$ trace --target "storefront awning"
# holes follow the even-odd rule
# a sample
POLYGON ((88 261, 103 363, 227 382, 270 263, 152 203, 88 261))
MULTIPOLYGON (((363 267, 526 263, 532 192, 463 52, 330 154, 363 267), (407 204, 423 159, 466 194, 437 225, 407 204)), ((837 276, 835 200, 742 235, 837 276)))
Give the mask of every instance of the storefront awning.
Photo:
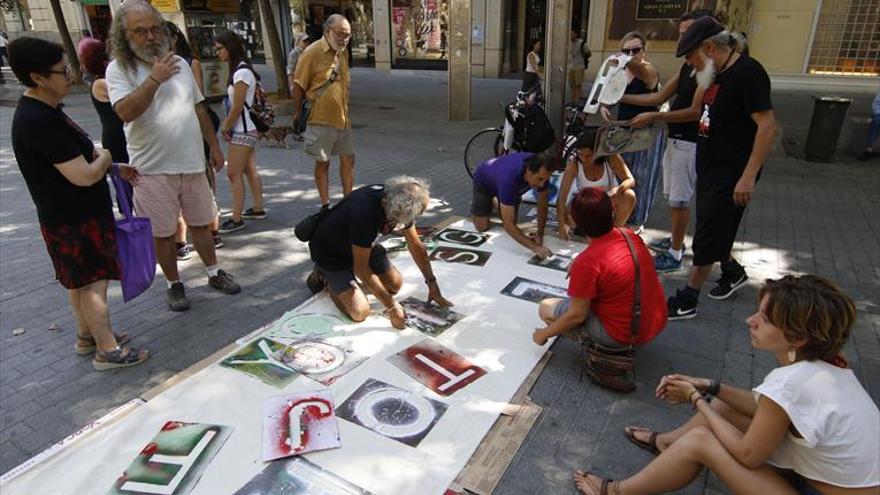
POLYGON ((108 5, 108 0, 80 0, 81 5, 108 5))

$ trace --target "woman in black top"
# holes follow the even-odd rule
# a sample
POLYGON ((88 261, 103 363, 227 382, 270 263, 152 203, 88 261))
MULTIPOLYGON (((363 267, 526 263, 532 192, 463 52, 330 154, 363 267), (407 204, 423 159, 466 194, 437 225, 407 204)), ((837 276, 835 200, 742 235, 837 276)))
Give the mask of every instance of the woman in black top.
MULTIPOLYGON (((635 192, 637 199, 636 206, 628 221, 636 232, 640 232, 648 218, 659 183, 661 158, 665 147, 665 137, 661 132, 649 149, 637 152, 623 153, 622 158, 629 165, 636 182, 635 192)), ((627 69, 632 77, 624 94, 636 95, 657 92, 659 85, 659 75, 655 67, 645 59, 646 49, 646 38, 640 33, 636 31, 625 34, 621 42, 621 52, 632 57, 627 69)), ((656 106, 641 106, 624 103, 618 105, 616 120, 627 121, 642 113, 659 110, 656 106)), ((601 111, 604 118, 610 121, 610 111, 603 107, 601 111)))
POLYGON ((108 280, 117 280, 121 277, 109 190, 105 175, 112 163, 111 153, 105 149, 95 149, 89 136, 58 107, 70 88, 69 70, 65 62, 63 48, 57 44, 31 37, 22 37, 9 44, 10 65, 17 77, 27 88, 17 105, 12 124, 12 141, 15 157, 36 207, 42 234, 55 268, 57 278, 68 291, 70 303, 78 323, 77 354, 85 355, 95 351, 93 366, 100 370, 139 364, 149 357, 147 350, 136 350, 126 345, 128 338, 125 334, 116 335, 111 331, 107 301, 108 280))
POLYGON ((110 103, 105 76, 106 67, 109 63, 106 45, 100 40, 93 38, 84 38, 77 47, 77 54, 82 67, 90 75, 94 78, 90 88, 92 102, 99 116, 102 126, 102 147, 110 151, 113 161, 117 163, 130 163, 126 147, 126 141, 123 129, 123 123, 113 109, 110 103))

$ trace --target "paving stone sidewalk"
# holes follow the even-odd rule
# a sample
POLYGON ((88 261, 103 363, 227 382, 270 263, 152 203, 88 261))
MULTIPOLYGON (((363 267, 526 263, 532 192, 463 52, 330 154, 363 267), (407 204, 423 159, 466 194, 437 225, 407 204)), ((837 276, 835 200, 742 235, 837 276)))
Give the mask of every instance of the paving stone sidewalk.
MULTIPOLYGON (((248 222, 246 230, 223 237, 227 245, 218 252, 220 263, 245 288, 239 296, 224 296, 207 287, 207 277, 197 256, 180 264, 193 309, 180 314, 166 310, 161 272, 152 287, 134 302, 123 304, 117 283, 111 286, 111 316, 115 329, 128 331, 136 345, 148 346, 154 354, 147 364, 130 369, 96 373, 87 359, 74 355, 75 322, 44 248, 32 204, 14 159, 8 137, 13 108, 0 107, 0 472, 4 472, 75 430, 303 302, 309 296, 303 280, 310 269, 306 247, 293 238, 291 226, 319 204, 312 184, 312 164, 301 151, 301 143, 291 143, 291 149, 260 146, 257 156, 263 179, 267 220, 248 222)), ((847 351, 854 369, 876 402, 880 399, 880 240, 880 161, 815 164, 775 155, 768 162, 755 199, 747 212, 735 252, 749 270, 750 284, 729 301, 702 300, 698 319, 671 323, 658 340, 640 352, 638 368, 639 391, 627 397, 608 393, 580 380, 580 360, 577 347, 561 340, 553 347, 553 356, 531 394, 544 411, 495 492, 501 494, 575 493, 569 478, 575 468, 591 468, 613 477, 627 476, 649 461, 648 455, 627 443, 621 434, 622 425, 641 424, 662 430, 686 419, 689 409, 669 407, 653 399, 653 388, 658 377, 673 370, 713 377, 747 388, 758 383, 773 366, 772 357, 752 351, 743 319, 753 311, 758 287, 762 279, 793 271, 819 273, 838 281, 857 301, 860 317, 847 351)), ((446 80, 442 74, 397 72, 388 75, 357 68, 352 77, 352 110, 357 146, 357 183, 372 183, 400 173, 429 177, 438 205, 426 216, 425 225, 468 212, 471 191, 462 161, 464 144, 475 131, 500 121, 499 102, 506 102, 520 85, 516 80, 473 80, 474 121, 459 124, 446 121, 446 80)), ((65 110, 94 137, 100 137, 100 124, 86 94, 68 97, 65 110)), ((786 93, 776 99, 781 121, 801 124, 809 116, 802 102, 809 96, 786 93)), ((660 197, 644 237, 665 235, 669 221, 660 197)), ((682 493, 726 493, 721 485, 705 475, 682 493)), ((220 207, 228 213, 230 202, 228 182, 222 175, 218 181, 220 207)), ((662 277, 669 294, 684 283, 686 271, 662 277)), ((331 174, 334 194, 339 194, 336 165, 331 174)))

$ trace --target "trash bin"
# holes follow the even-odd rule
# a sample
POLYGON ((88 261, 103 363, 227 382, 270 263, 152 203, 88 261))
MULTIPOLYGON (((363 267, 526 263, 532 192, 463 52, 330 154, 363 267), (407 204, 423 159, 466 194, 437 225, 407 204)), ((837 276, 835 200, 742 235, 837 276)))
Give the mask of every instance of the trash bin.
POLYGON ((848 107, 852 101, 851 99, 834 96, 815 97, 814 110, 812 116, 805 147, 806 160, 817 162, 829 162, 835 150, 840 133, 848 107))

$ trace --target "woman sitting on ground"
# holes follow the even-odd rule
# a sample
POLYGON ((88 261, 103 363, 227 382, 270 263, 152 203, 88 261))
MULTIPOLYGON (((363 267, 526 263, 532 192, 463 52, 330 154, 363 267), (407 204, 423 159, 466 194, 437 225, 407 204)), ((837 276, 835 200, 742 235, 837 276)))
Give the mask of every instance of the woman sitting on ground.
POLYGON ((612 200, 614 226, 623 227, 636 205, 637 198, 634 190, 636 183, 627 165, 618 153, 597 158, 594 152, 599 128, 593 126, 584 128, 576 143, 577 152, 567 163, 561 182, 557 202, 558 234, 564 240, 570 240, 570 230, 574 225, 574 220, 567 214, 569 201, 564 201, 560 198, 569 198, 573 182, 576 192, 588 187, 595 187, 604 190, 612 200))
MULTIPOLYGON (((640 237, 628 229, 613 227, 611 200, 603 189, 588 187, 579 192, 571 202, 571 215, 579 229, 591 240, 589 246, 577 256, 571 265, 567 299, 552 298, 541 301, 538 314, 548 327, 534 331, 533 341, 541 346, 550 338, 564 333, 580 341, 596 342, 608 350, 628 350, 631 344, 642 345, 650 341, 665 327, 667 318, 665 296, 649 252, 640 237), (628 242, 636 253, 639 269, 639 287, 641 311, 636 334, 633 339, 633 305, 635 296, 636 264, 628 242)), ((591 370, 588 366, 586 374, 600 385, 619 391, 633 391, 635 385, 621 377, 603 376, 601 370, 591 370)))
POLYGON ((761 385, 749 391, 705 379, 676 374, 663 377, 657 389, 657 397, 671 403, 691 403, 698 412, 680 428, 666 433, 655 433, 639 427, 626 427, 627 438, 658 456, 655 460, 634 476, 621 481, 606 480, 577 470, 574 479, 580 491, 587 494, 653 494, 678 490, 690 484, 706 466, 735 494, 812 495, 864 495, 880 493, 880 412, 839 353, 847 340, 856 316, 853 301, 830 281, 814 275, 790 276, 768 281, 759 292, 759 310, 747 320, 753 348, 773 352, 780 366, 768 374, 761 385))

